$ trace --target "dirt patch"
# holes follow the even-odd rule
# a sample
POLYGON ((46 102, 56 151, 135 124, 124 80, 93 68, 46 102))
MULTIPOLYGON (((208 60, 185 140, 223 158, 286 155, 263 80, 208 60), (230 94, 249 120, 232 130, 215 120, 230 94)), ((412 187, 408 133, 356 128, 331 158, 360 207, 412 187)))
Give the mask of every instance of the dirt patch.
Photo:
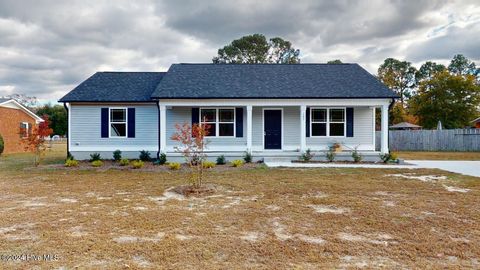
POLYGON ((119 236, 112 239, 114 242, 119 243, 126 243, 145 242, 153 242, 155 243, 160 241, 164 238, 165 234, 166 233, 160 232, 155 235, 150 237, 144 237, 128 235, 119 236))
POLYGON ((471 190, 466 188, 462 188, 451 186, 443 185, 443 186, 447 191, 451 192, 455 192, 466 193, 470 191, 471 190))
POLYGON ((424 182, 433 182, 441 180, 446 180, 447 178, 446 176, 430 175, 416 175, 412 173, 406 173, 402 174, 388 174, 384 176, 389 177, 393 177, 410 179, 417 180, 424 182))
POLYGON ((315 211, 316 212, 322 214, 327 213, 338 214, 342 214, 350 212, 350 209, 348 208, 339 207, 331 205, 307 205, 310 207, 314 209, 315 211))
POLYGON ((354 234, 342 232, 342 233, 337 234, 337 237, 342 240, 352 242, 367 242, 373 244, 378 244, 387 246, 391 244, 395 244, 399 242, 393 240, 395 239, 390 235, 385 233, 367 234, 354 234))
POLYGON ((153 264, 144 258, 146 257, 140 256, 133 256, 132 260, 137 266, 143 268, 149 267, 153 264))
POLYGON ((214 185, 210 184, 205 184, 198 188, 196 188, 191 185, 184 185, 172 188, 170 191, 186 197, 193 196, 197 196, 195 197, 209 195, 214 193, 218 190, 217 189, 214 185))
POLYGON ((264 234, 263 234, 259 232, 244 232, 240 237, 240 239, 251 242, 256 242, 260 240, 265 237, 264 234))

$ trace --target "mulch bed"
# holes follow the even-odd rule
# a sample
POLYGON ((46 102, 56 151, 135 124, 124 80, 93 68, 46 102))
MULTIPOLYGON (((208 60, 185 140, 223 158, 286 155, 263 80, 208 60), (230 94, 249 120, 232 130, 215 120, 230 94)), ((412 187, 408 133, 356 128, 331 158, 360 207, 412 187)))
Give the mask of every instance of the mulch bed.
MULTIPOLYGON (((153 162, 144 162, 144 166, 138 169, 134 169, 131 165, 124 166, 120 166, 119 163, 112 160, 102 160, 104 166, 97 167, 93 167, 89 161, 79 161, 78 166, 74 167, 67 167, 63 164, 59 164, 41 165, 36 168, 42 169, 74 170, 72 171, 81 170, 93 170, 102 171, 113 170, 136 171, 149 171, 156 172, 167 171, 171 172, 176 170, 171 170, 168 165, 154 165, 153 162)), ((234 167, 228 163, 224 165, 217 165, 213 168, 205 169, 205 171, 226 171, 242 169, 253 169, 265 166, 260 163, 246 163, 239 167, 234 167)), ((176 171, 184 172, 188 172, 190 169, 187 164, 181 164, 181 168, 176 171)), ((28 170, 35 169, 35 168, 25 168, 28 170)))

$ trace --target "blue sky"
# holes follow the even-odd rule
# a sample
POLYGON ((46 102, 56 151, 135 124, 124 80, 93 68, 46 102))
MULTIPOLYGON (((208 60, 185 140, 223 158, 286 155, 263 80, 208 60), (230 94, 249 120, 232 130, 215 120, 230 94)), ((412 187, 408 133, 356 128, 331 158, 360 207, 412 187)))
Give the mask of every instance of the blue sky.
POLYGON ((454 54, 461 53, 478 63, 480 59, 478 40, 480 33, 480 5, 478 1, 376 1, 302 1, 272 0, 216 1, 206 0, 160 1, 146 0, 130 1, 122 0, 114 1, 88 0, 78 1, 28 0, 20 1, 0 0, 0 96, 17 93, 37 96, 41 102, 55 101, 96 71, 114 70, 123 71, 165 71, 171 63, 186 62, 210 62, 218 48, 243 35, 255 33, 262 33, 269 37, 279 36, 289 40, 301 51, 302 62, 324 62, 334 59, 358 63, 374 74, 380 63, 388 56, 410 61, 417 66, 430 59, 447 65, 454 54))

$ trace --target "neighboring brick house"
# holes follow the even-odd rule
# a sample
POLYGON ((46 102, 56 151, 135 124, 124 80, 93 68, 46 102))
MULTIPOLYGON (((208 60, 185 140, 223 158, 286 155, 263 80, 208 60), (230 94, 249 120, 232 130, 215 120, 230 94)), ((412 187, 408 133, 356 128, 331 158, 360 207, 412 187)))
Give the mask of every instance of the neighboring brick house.
POLYGON ((3 138, 5 146, 4 153, 15 153, 24 151, 24 147, 21 143, 22 134, 19 134, 21 127, 25 129, 25 132, 31 132, 33 127, 43 120, 32 112, 13 99, 8 99, 0 98, 0 134, 3 138))
POLYGON ((474 120, 472 122, 473 127, 478 128, 480 128, 480 117, 479 117, 474 120))

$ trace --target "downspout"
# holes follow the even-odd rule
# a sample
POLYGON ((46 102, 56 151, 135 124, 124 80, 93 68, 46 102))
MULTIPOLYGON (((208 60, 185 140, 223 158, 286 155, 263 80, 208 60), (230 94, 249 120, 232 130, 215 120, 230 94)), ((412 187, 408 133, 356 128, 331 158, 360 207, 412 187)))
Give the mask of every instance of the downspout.
POLYGON ((67 135, 66 133, 67 139, 67 158, 71 156, 70 154, 69 143, 70 132, 69 127, 70 126, 69 119, 69 111, 68 107, 64 101, 63 104, 67 114, 67 135))
POLYGON ((156 104, 157 104, 158 114, 157 129, 158 127, 158 144, 157 148, 158 146, 157 157, 157 161, 160 157, 160 142, 161 144, 160 139, 161 141, 160 134, 160 108, 159 101, 157 101, 156 104))

